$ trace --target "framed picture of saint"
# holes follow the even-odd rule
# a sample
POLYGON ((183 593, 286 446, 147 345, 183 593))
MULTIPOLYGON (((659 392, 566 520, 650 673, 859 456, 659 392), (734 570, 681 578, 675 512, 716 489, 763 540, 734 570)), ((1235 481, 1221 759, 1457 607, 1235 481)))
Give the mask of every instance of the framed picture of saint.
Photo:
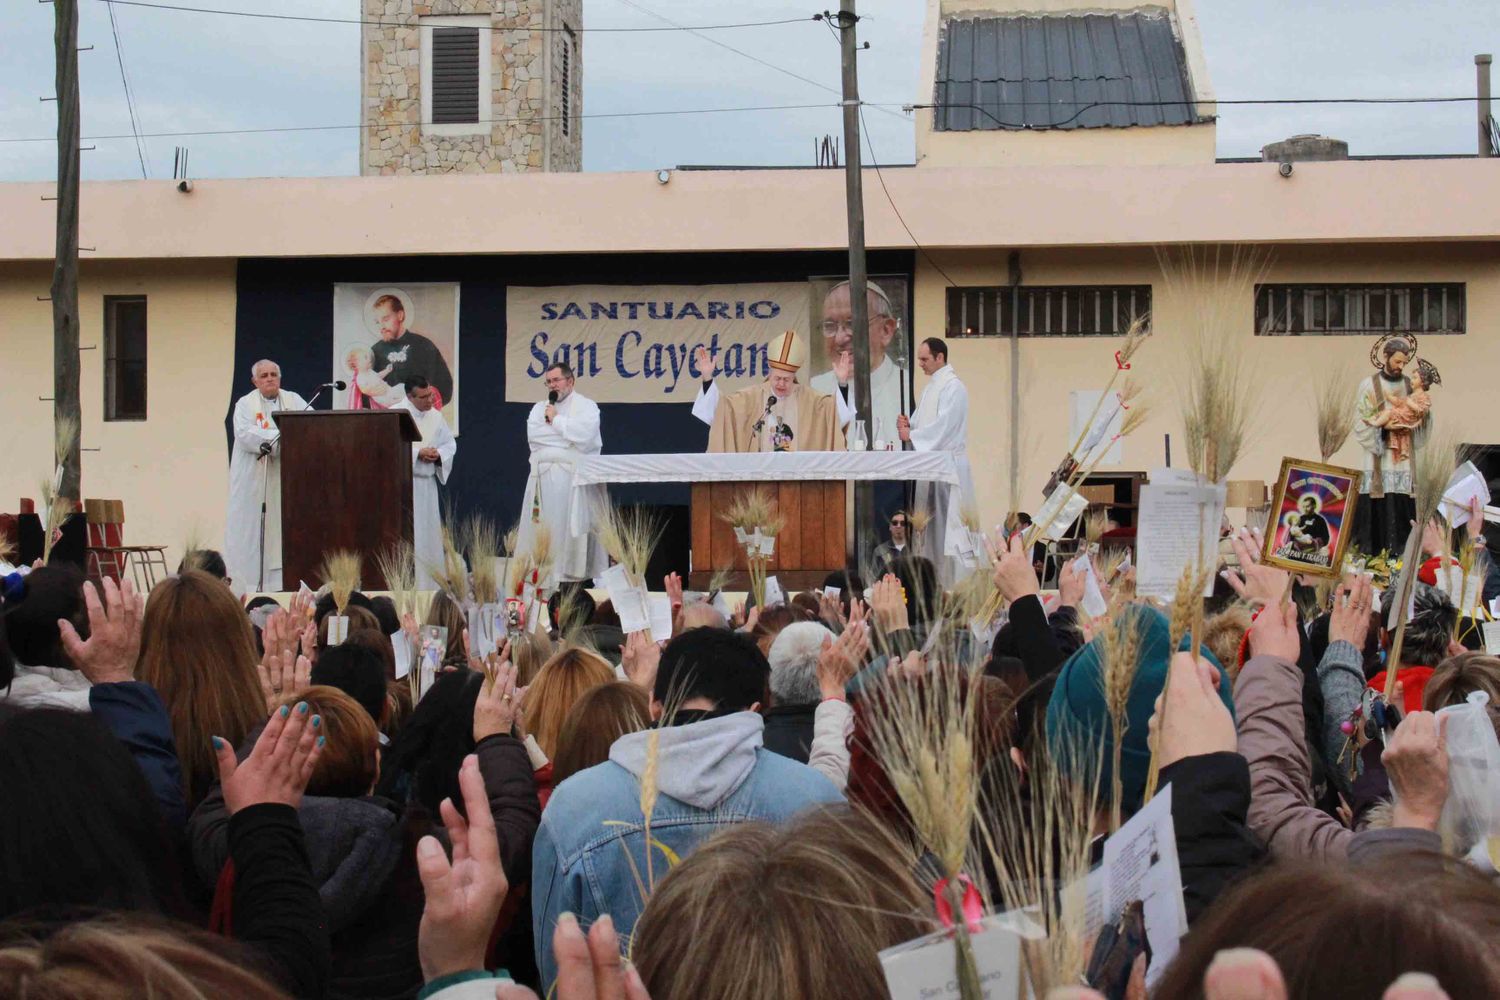
POLYGON ((1318 576, 1338 576, 1342 569, 1362 476, 1361 471, 1286 457, 1282 462, 1272 498, 1262 562, 1295 572, 1318 576))

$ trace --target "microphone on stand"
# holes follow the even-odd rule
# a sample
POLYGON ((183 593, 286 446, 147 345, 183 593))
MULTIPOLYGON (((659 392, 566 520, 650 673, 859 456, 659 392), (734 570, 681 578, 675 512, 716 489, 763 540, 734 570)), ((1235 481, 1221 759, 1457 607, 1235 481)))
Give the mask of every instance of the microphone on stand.
POLYGON ((773 393, 768 396, 767 403, 764 411, 760 418, 752 427, 752 432, 758 434, 763 428, 765 423, 776 403, 777 398, 773 393))
POLYGON ((338 391, 341 391, 347 388, 347 383, 343 380, 337 380, 332 382, 326 383, 319 385, 314 395, 305 406, 303 410, 311 410, 313 405, 326 389, 332 388, 338 391))

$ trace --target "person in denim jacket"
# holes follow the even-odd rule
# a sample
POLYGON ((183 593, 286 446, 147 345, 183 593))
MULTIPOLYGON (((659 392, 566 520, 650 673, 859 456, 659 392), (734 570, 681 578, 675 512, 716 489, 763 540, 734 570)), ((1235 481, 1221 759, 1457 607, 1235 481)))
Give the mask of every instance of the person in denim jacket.
POLYGON ((663 651, 652 694, 653 729, 623 736, 611 746, 609 761, 574 775, 556 788, 543 815, 533 850, 533 921, 543 988, 551 989, 557 967, 549 945, 560 914, 573 914, 586 929, 600 915, 609 914, 622 940, 627 942, 654 884, 677 862, 719 829, 746 821, 780 822, 811 805, 843 800, 835 786, 816 770, 763 748, 764 723, 757 710, 767 699, 770 666, 748 637, 721 629, 697 628, 679 635, 663 651))

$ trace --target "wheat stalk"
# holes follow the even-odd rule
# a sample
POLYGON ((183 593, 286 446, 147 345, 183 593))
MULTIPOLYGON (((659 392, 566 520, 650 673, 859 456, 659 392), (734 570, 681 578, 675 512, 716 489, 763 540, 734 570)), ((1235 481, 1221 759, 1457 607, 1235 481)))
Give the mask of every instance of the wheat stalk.
MULTIPOLYGON (((1190 638, 1189 652, 1196 660, 1200 652, 1204 613, 1202 593, 1211 578, 1212 569, 1202 569, 1196 562, 1185 567, 1179 580, 1169 612, 1169 659, 1175 655, 1185 637, 1190 638)), ((1160 765, 1157 748, 1153 743, 1143 801, 1149 801, 1156 793, 1160 765)), ((1162 690, 1160 726, 1164 726, 1170 699, 1168 695, 1172 673, 1169 665, 1162 690)))
MULTIPOLYGON (((1122 371, 1126 370, 1131 359, 1144 343, 1149 331, 1149 316, 1138 316, 1132 320, 1116 357, 1116 366, 1087 419, 1083 422, 1079 434, 1069 450, 1069 457, 1081 460, 1084 456, 1078 456, 1077 452, 1102 409, 1122 371)), ((1120 401, 1126 404, 1138 389, 1133 380, 1127 379, 1120 401)))
POLYGON ((475 603, 481 605, 493 604, 499 600, 499 585, 496 574, 496 561, 500 551, 501 541, 498 531, 493 522, 479 514, 473 514, 466 522, 461 532, 469 567, 469 580, 475 603))
POLYGON ((612 559, 624 568, 629 583, 634 586, 644 586, 646 570, 652 553, 665 527, 654 515, 640 507, 618 507, 602 504, 595 508, 593 521, 600 544, 612 559))
MULTIPOLYGON (((1048 753, 1042 752, 1029 761, 1023 789, 1021 772, 1014 768, 999 769, 997 787, 985 789, 981 809, 980 837, 1000 886, 1000 898, 991 902, 1008 910, 1036 913, 1047 934, 1042 940, 1023 942, 1023 971, 1032 997, 1045 996, 1053 988, 1080 983, 1086 964, 1085 911, 1080 889, 1089 872, 1098 796, 1098 762, 1103 755, 1080 753, 1078 760, 1094 761, 1094 772, 1063 775, 1048 753)), ((1078 735, 1087 742, 1089 734, 1078 735)))
POLYGON ((1243 450, 1252 417, 1255 398, 1250 382, 1252 367, 1243 359, 1242 317, 1246 299, 1253 299, 1254 289, 1265 273, 1268 260, 1263 253, 1238 246, 1158 250, 1157 254, 1165 285, 1174 300, 1189 304, 1188 376, 1180 397, 1190 467, 1210 484, 1224 481, 1243 450))
POLYGON ((333 550, 326 555, 320 572, 333 597, 338 616, 344 615, 352 593, 360 588, 361 558, 357 553, 345 550, 333 550))
MULTIPOLYGON (((1411 532, 1419 536, 1423 529, 1435 516, 1454 469, 1467 459, 1467 451, 1462 444, 1462 438, 1451 428, 1432 434, 1414 450, 1411 461, 1412 473, 1412 497, 1416 515, 1411 532)), ((1387 659, 1388 665, 1384 696, 1388 703, 1393 697, 1407 621, 1406 614, 1417 575, 1419 558, 1406 559, 1401 572, 1401 582, 1398 598, 1398 622, 1387 659)))
POLYGON ((404 540, 400 540, 376 552, 374 558, 377 570, 384 579, 399 616, 411 615, 415 617, 417 610, 417 589, 415 569, 414 549, 411 543, 404 540))
POLYGON ((1138 670, 1141 640, 1138 618, 1134 607, 1118 604, 1111 619, 1098 634, 1098 651, 1101 667, 1101 682, 1106 708, 1111 724, 1112 783, 1110 800, 1111 816, 1110 833, 1117 831, 1122 823, 1122 806, 1123 792, 1121 774, 1122 747, 1128 724, 1127 710, 1129 697, 1138 670))
POLYGON ((1315 415, 1321 460, 1327 463, 1344 444, 1352 430, 1357 416, 1357 404, 1361 386, 1349 362, 1324 370, 1322 377, 1315 384, 1315 415))
MULTIPOLYGON (((962 913, 959 876, 976 861, 971 837, 979 812, 980 784, 975 749, 977 707, 979 700, 976 672, 934 666, 918 684, 895 677, 882 685, 879 697, 871 701, 869 741, 908 817, 919 840, 935 857, 954 896, 955 913, 962 913)), ((966 924, 961 917, 954 925, 961 996, 982 997, 966 924)))

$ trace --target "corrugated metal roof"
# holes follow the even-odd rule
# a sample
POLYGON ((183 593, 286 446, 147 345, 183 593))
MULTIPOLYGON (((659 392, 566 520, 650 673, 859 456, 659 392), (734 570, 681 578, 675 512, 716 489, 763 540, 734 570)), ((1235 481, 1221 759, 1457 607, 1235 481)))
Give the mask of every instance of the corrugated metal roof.
POLYGON ((1188 124, 1208 119, 1195 115, 1183 49, 1166 14, 1138 13, 955 18, 944 21, 937 62, 935 129, 959 131, 1011 128, 1089 128, 1188 124))

